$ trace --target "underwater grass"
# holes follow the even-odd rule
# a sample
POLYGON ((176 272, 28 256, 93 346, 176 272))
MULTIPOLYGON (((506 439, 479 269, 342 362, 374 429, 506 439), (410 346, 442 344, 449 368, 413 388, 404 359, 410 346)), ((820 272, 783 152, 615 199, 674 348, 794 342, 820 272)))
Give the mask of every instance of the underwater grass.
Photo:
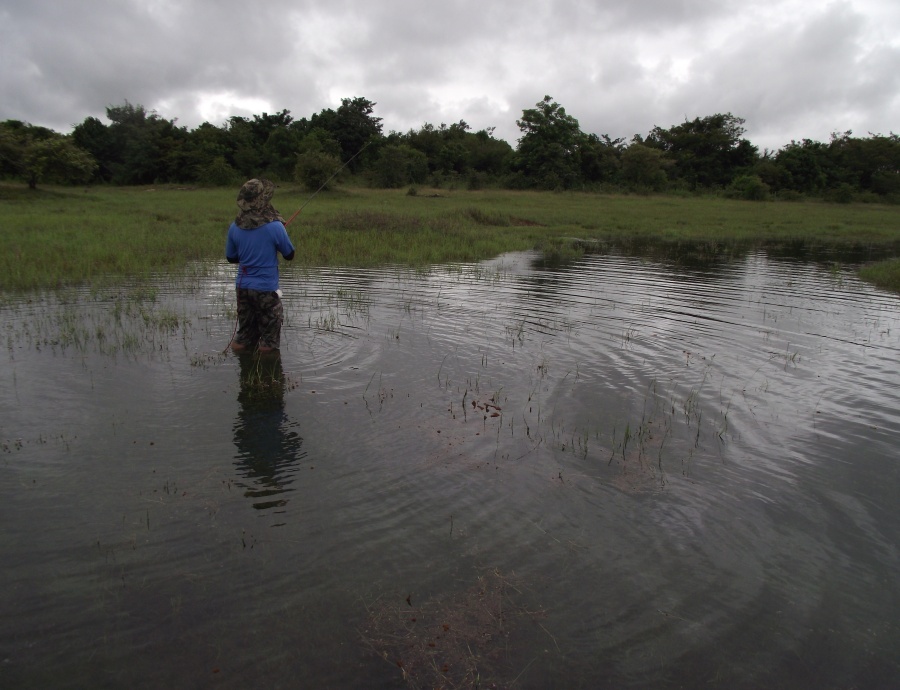
MULTIPOLYGON (((295 264, 310 266, 404 264, 412 266, 487 259, 508 251, 535 249, 562 260, 576 256, 589 245, 595 251, 613 247, 652 253, 690 245, 716 256, 734 246, 774 246, 802 243, 833 247, 877 247, 887 256, 900 253, 900 207, 869 204, 828 204, 820 202, 751 202, 709 197, 641 196, 496 190, 416 192, 348 187, 318 195, 288 228, 297 249, 295 264)), ((236 211, 236 188, 43 188, 31 191, 20 185, 0 184, 0 290, 19 290, 83 284, 111 284, 125 277, 139 279, 160 272, 175 274, 207 260, 223 260, 225 232, 236 211)), ((273 200, 286 218, 311 198, 308 192, 297 186, 282 185, 273 200)))

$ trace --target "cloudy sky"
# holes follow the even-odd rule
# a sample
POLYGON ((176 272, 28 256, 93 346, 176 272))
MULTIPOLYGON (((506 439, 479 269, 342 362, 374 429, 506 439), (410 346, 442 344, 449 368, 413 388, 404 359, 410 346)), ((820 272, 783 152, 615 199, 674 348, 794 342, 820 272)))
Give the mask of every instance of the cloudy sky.
POLYGON ((900 133, 900 3, 895 0, 549 0, 273 0, 0 0, 0 120, 15 119, 65 132, 91 115, 105 120, 105 107, 131 101, 191 129, 206 120, 220 126, 227 118, 287 110, 297 119, 339 105, 342 98, 363 97, 374 102, 386 133, 465 120, 474 131, 495 126, 495 135, 515 144, 520 135, 515 119, 548 94, 580 122, 582 131, 627 138, 695 118, 728 112, 746 119, 747 138, 761 149, 777 149, 795 139, 828 140, 832 132, 850 130, 856 135, 900 133))

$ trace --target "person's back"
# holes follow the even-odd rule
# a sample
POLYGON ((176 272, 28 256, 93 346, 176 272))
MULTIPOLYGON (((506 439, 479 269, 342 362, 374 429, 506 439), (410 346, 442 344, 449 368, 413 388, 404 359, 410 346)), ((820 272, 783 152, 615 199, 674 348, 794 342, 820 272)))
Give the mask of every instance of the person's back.
POLYGON ((232 222, 228 235, 229 242, 226 248, 226 256, 238 257, 240 267, 235 286, 262 291, 274 291, 279 289, 278 255, 279 251, 286 258, 293 255, 293 248, 281 221, 274 221, 253 229, 245 229, 232 222))
POLYGON ((278 350, 280 346, 280 332, 283 321, 283 309, 280 297, 278 265, 278 252, 287 260, 293 259, 295 250, 286 231, 283 219, 270 203, 274 192, 274 184, 267 180, 251 179, 244 184, 238 194, 238 205, 241 210, 228 230, 225 250, 226 260, 239 265, 235 281, 237 297, 238 327, 229 347, 236 352, 243 352, 258 346, 261 353, 278 350))

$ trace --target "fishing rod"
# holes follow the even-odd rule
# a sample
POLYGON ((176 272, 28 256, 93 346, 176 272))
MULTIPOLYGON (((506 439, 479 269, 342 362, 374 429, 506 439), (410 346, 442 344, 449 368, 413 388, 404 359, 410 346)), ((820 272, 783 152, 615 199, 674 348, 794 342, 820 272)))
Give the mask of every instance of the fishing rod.
POLYGON ((318 188, 300 207, 284 224, 286 228, 316 196, 352 161, 362 153, 368 146, 372 140, 368 140, 357 153, 352 156, 345 162, 318 188))

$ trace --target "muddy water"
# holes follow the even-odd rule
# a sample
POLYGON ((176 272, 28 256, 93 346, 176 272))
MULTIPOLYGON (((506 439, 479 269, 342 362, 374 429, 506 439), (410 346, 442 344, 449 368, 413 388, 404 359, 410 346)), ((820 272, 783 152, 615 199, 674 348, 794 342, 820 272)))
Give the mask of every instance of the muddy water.
POLYGON ((900 684, 898 462, 900 442, 900 299, 860 283, 845 267, 769 258, 764 253, 700 266, 611 255, 593 256, 563 267, 541 267, 526 253, 475 265, 368 271, 292 271, 283 280, 287 316, 279 360, 222 355, 234 324, 229 270, 183 285, 4 298, 0 379, 0 546, 0 684, 4 687, 555 687, 888 688, 900 684))

